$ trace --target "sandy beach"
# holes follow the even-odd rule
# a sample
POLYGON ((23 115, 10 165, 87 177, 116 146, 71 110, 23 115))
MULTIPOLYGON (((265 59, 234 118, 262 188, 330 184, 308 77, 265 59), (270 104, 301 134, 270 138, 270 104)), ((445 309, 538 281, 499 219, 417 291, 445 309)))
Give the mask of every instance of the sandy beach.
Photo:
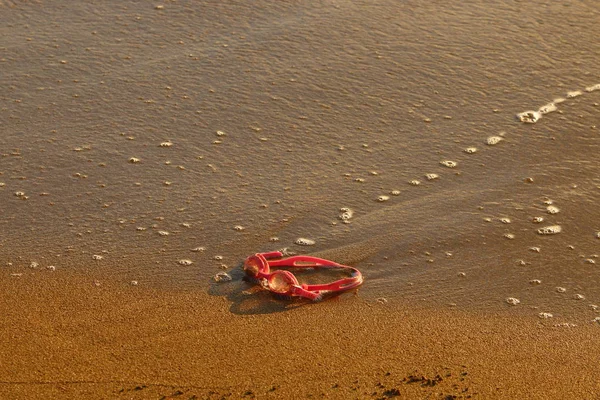
POLYGON ((3 311, 1 349, 3 364, 0 398, 87 398, 168 399, 215 398, 493 398, 594 398, 600 389, 599 354, 592 350, 597 347, 598 326, 561 327, 518 313, 465 313, 457 310, 421 308, 401 303, 368 302, 350 294, 333 301, 284 310, 266 301, 247 312, 227 312, 232 305, 227 299, 195 291, 164 292, 114 285, 90 286, 88 277, 66 278, 59 271, 50 277, 29 274, 20 281, 3 282, 3 311))
MULTIPOLYGON (((319 1, 252 2, 234 1, 85 2, 0 0, 0 398, 15 399, 411 398, 592 399, 600 397, 598 365, 600 332, 600 166, 597 155, 600 147, 600 9, 594 1, 552 2, 319 1), (322 302, 280 299, 243 279, 242 261, 251 254, 274 250, 318 256, 358 268, 366 279, 360 288, 322 302), (227 273, 231 281, 215 282, 217 273, 227 273)), ((332 279, 319 271, 309 279, 332 279)))

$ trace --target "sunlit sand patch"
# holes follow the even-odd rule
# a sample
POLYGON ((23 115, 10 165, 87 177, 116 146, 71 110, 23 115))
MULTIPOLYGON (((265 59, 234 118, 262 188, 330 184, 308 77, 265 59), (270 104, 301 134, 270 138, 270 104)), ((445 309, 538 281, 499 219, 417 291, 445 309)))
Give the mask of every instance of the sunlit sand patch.
POLYGON ((298 253, 292 250, 287 247, 285 247, 277 250, 280 252, 281 252, 284 257, 292 256, 297 254, 298 253))
POLYGON ((600 90, 600 83, 598 84, 594 84, 596 85, 589 86, 584 89, 587 92, 591 92, 595 91, 600 90))
POLYGON ((227 272, 223 271, 219 272, 213 277, 214 281, 219 283, 231 281, 233 279, 232 278, 227 272))
POLYGON ((556 98, 551 102, 547 104, 540 107, 538 111, 527 111, 517 114, 518 120, 524 123, 535 123, 541 119, 542 115, 550 113, 558 110, 557 105, 564 102, 567 99, 572 99, 581 96, 584 92, 590 92, 600 90, 600 84, 595 84, 597 85, 592 85, 585 88, 584 91, 580 90, 569 91, 566 95, 566 98, 556 98))
POLYGON ((351 209, 347 207, 344 207, 340 209, 340 213, 339 218, 341 220, 345 223, 350 223, 354 213, 351 209))
POLYGON ((560 209, 557 207, 553 205, 549 205, 547 208, 547 212, 550 214, 556 214, 560 212, 560 209))
POLYGON ((307 246, 311 246, 315 244, 316 243, 314 240, 306 238, 299 238, 294 242, 298 245, 307 246))
POLYGON ((505 301, 509 304, 515 306, 519 304, 520 304, 520 300, 516 298, 512 297, 508 297, 505 301))
POLYGON ((499 136, 491 136, 486 139, 486 144, 490 146, 495 145, 499 143, 505 139, 499 136))
POLYGON ((557 107, 554 103, 549 103, 543 106, 538 110, 540 114, 547 114, 555 111, 559 109, 557 107))
POLYGON ((538 234, 543 235, 552 235, 560 233, 562 231, 562 227, 559 225, 551 225, 553 226, 548 226, 540 228, 537 231, 538 234))
POLYGON ((444 161, 440 161, 440 164, 448 168, 454 168, 458 165, 457 162, 449 160, 442 160, 444 161))
POLYGON ((566 101, 566 98, 559 97, 561 98, 556 98, 551 102, 555 104, 560 104, 566 101))
POLYGON ((563 323, 554 324, 554 327, 559 327, 572 328, 577 326, 576 324, 568 322, 561 322, 563 323))
POLYGON ((529 110, 531 111, 527 111, 517 114, 517 117, 521 122, 526 123, 535 123, 541 119, 542 115, 539 111, 533 111, 529 110))

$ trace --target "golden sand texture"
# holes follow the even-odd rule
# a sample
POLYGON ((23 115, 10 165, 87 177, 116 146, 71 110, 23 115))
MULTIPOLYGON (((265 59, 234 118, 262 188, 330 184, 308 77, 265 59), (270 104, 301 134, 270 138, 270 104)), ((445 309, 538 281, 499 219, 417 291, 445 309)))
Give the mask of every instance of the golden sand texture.
POLYGON ((120 398, 126 399, 193 398, 385 398, 398 395, 402 398, 561 398, 590 398, 600 390, 600 354, 597 350, 598 326, 592 324, 573 327, 555 326, 545 320, 530 317, 468 313, 447 309, 427 309, 390 302, 369 302, 352 295, 320 303, 311 303, 285 311, 281 308, 264 306, 247 313, 232 313, 228 299, 196 292, 166 292, 105 282, 100 286, 94 286, 88 277, 56 272, 51 278, 39 279, 32 275, 1 281, 0 324, 0 397, 9 399, 120 398))
POLYGON ((128 398, 341 398, 595 398, 598 392, 598 312, 600 308, 598 168, 600 13, 596 0, 556 2, 381 0, 333 1, 113 1, 101 2, 0 0, 0 399, 128 398), (239 263, 250 254, 284 248, 320 256, 360 268, 366 281, 358 293, 308 306, 282 302, 242 282, 239 263))

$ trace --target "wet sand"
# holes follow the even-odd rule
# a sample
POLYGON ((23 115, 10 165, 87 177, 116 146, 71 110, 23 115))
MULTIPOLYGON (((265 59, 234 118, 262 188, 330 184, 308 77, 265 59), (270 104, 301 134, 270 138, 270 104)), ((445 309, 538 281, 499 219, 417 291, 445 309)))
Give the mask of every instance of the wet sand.
POLYGON ((596 344, 600 331, 600 213, 599 209, 600 41, 600 12, 594 1, 513 3, 351 2, 183 2, 83 4, 0 0, 0 270, 2 330, 0 397, 17 398, 204 398, 208 397, 341 398, 385 397, 593 398, 598 389, 596 344), (240 262, 251 253, 278 249, 321 256, 360 268, 366 283, 357 291, 317 304, 281 301, 243 281, 240 262), (232 281, 216 284, 213 276, 227 271, 232 281))

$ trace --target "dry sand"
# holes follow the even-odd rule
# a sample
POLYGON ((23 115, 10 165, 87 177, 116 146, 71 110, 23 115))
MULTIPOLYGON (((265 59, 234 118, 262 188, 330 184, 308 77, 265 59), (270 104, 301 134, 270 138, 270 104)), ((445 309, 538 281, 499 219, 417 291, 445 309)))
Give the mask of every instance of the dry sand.
POLYGON ((598 162, 600 113, 600 10, 594 0, 559 2, 304 1, 86 2, 0 0, 0 398, 320 398, 453 398, 597 398, 600 301, 600 166, 598 162), (280 301, 242 281, 240 262, 251 253, 281 249, 322 256, 360 268, 366 281, 358 291, 317 304, 280 301), (230 273, 233 281, 218 285, 211 278, 221 270, 230 273), (353 211, 348 224, 340 218, 343 208, 353 211), (297 245, 299 237, 316 241, 312 246, 297 245))
POLYGON ((29 273, 16 280, 2 282, 3 297, 0 347, 1 369, 0 398, 119 398, 136 399, 159 398, 387 398, 396 395, 405 398, 592 398, 600 391, 599 353, 597 349, 598 330, 597 326, 561 327, 522 315, 466 313, 457 310, 420 308, 404 304, 369 302, 353 295, 318 304, 311 304, 286 310, 266 300, 241 313, 227 312, 232 305, 227 299, 194 292, 159 291, 106 284, 98 287, 91 285, 88 277, 58 272, 47 277, 29 273))

